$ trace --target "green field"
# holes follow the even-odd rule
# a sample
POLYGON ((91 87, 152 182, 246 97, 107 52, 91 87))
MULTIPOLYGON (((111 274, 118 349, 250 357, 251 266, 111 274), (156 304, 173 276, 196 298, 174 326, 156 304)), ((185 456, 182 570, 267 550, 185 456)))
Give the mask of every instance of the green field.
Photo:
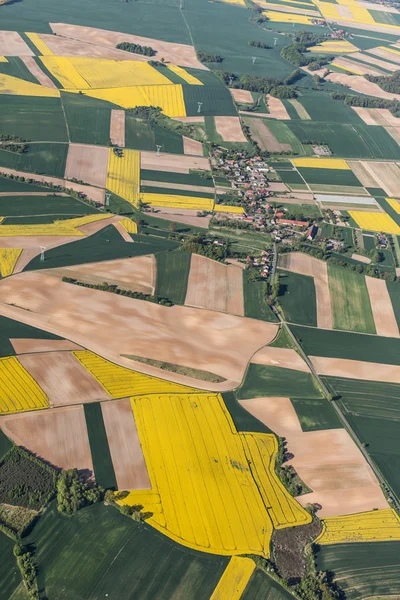
POLYGON ((279 271, 280 277, 280 291, 278 301, 283 311, 284 315, 286 321, 304 325, 317 326, 316 296, 315 291, 315 286, 313 277, 298 274, 287 271, 279 271))
MULTIPOLYGON (((352 124, 356 125, 364 123, 353 109, 342 102, 331 98, 329 93, 307 89, 301 89, 301 95, 298 100, 306 110, 312 119, 309 123, 313 122, 317 127, 322 123, 328 122, 338 124, 352 124)), ((311 139, 318 140, 317 128, 314 135, 311 139)))
POLYGON ((110 600, 171 600, 195 598, 199 600, 209 600, 230 558, 189 550, 167 538, 150 527, 120 514, 116 508, 98 503, 82 510, 68 518, 61 516, 54 505, 47 510, 27 540, 35 549, 35 558, 39 571, 38 583, 50 600, 96 600, 106 597, 110 600))
POLYGON ((9 179, 5 177, 0 176, 0 193, 10 192, 14 193, 23 192, 28 192, 37 193, 41 192, 48 193, 52 191, 48 188, 38 185, 33 185, 26 182, 21 182, 14 179, 9 179))
POLYGON ((400 285, 397 283, 387 282, 387 287, 392 304, 394 312, 399 329, 400 329, 400 285))
POLYGON ((58 143, 36 143, 31 145, 28 152, 21 154, 0 150, 0 169, 4 167, 35 174, 44 174, 56 177, 64 177, 65 168, 68 150, 68 144, 58 143))
POLYGON ((287 591, 274 580, 262 571, 258 569, 256 569, 250 579, 241 597, 241 600, 293 600, 293 595, 287 591))
POLYGON ((21 581, 21 575, 14 556, 13 551, 14 542, 3 533, 0 531, 0 551, 2 559, 0 562, 0 579, 1 583, 0 590, 0 600, 9 600, 13 592, 21 581))
POLYGON ((400 495, 400 449, 398 441, 400 436, 400 385, 396 384, 384 383, 332 377, 324 377, 324 380, 336 395, 340 396, 338 403, 348 421, 362 443, 366 444, 366 449, 384 476, 397 494, 400 495))
POLYGON ((15 338, 28 338, 50 340, 58 340, 63 339, 58 336, 31 326, 27 325, 0 315, 0 357, 11 356, 16 354, 10 341, 8 340, 15 338))
POLYGON ((214 193, 210 192, 194 192, 190 190, 175 189, 167 187, 166 188, 149 186, 145 186, 141 185, 141 191, 145 193, 162 194, 172 194, 184 196, 196 196, 200 198, 214 198, 214 193))
POLYGON ((266 283, 263 281, 257 281, 249 282, 249 271, 244 270, 243 275, 244 312, 245 316, 256 319, 272 322, 277 322, 278 320, 270 307, 265 303, 266 293, 266 283))
POLYGON ((314 431, 321 430, 342 428, 342 425, 332 405, 332 403, 324 398, 315 399, 297 398, 290 398, 299 420, 301 427, 303 431, 314 431))
POLYGON ((183 154, 183 141, 181 136, 173 132, 156 125, 152 126, 146 121, 136 118, 133 114, 126 113, 125 122, 126 147, 146 151, 156 151, 156 145, 162 145, 162 152, 173 153, 179 153, 183 154))
POLYGON ((300 185, 304 185, 304 181, 300 175, 296 170, 282 170, 276 169, 279 176, 283 182, 288 184, 289 185, 296 184, 300 185))
POLYGON ((349 186, 360 186, 361 184, 351 170, 314 168, 299 168, 298 170, 307 183, 314 184, 349 186))
POLYGON ((4 433, 0 429, 0 459, 1 459, 7 451, 11 448, 13 444, 12 443, 4 433))
POLYGON ((345 593, 348 600, 363 600, 367 598, 390 597, 394 600, 400 595, 400 542, 376 542, 374 543, 353 543, 322 546, 317 554, 317 569, 322 570, 328 570, 334 573, 336 579, 345 593))
POLYGON ((312 375, 309 373, 278 367, 262 365, 250 363, 243 382, 240 388, 236 392, 237 398, 241 400, 267 396, 299 397, 300 398, 320 398, 321 394, 312 375))
POLYGON ((176 304, 183 305, 185 301, 191 260, 191 254, 187 252, 178 252, 180 251, 171 252, 165 251, 156 254, 156 271, 157 269, 156 280, 155 295, 159 297, 171 299, 176 304))
MULTIPOLYGON (((280 121, 276 121, 269 119, 264 121, 271 133, 272 133, 279 143, 286 143, 290 144, 292 148, 293 154, 298 155, 303 155, 305 156, 314 154, 311 146, 307 146, 302 144, 301 142, 288 126, 287 123, 280 121)), ((289 104, 292 110, 295 112, 293 106, 289 104)))
MULTIPOLYGON (((31 216, 38 216, 42 215, 49 216, 54 220, 55 216, 78 216, 90 214, 94 214, 99 212, 96 208, 69 196, 56 196, 52 195, 34 196, 23 195, 25 196, 0 196, 0 214, 3 216, 12 216, 16 217, 31 216)), ((18 217, 13 221, 18 224, 18 217)))
POLYGON ((241 405, 236 398, 234 392, 226 392, 222 394, 226 406, 231 416, 236 428, 240 432, 274 433, 263 423, 256 418, 241 405))
POLYGON ((376 333, 376 330, 369 297, 364 276, 334 264, 328 263, 328 268, 329 288, 331 300, 333 324, 334 329, 339 329, 364 333, 376 333))
POLYGON ((64 142, 68 142, 68 137, 60 100, 59 98, 52 98, 0 95, 1 133, 3 134, 14 135, 29 141, 64 142))
POLYGON ((212 178, 204 177, 195 173, 177 173, 164 171, 160 171, 141 169, 141 180, 146 181, 153 181, 179 184, 200 186, 213 187, 213 182, 212 178))
POLYGON ((110 488, 117 490, 117 485, 116 478, 110 452, 100 402, 84 404, 84 409, 93 466, 96 483, 106 489, 110 488))
POLYGON ((202 102, 201 115, 206 116, 236 116, 237 114, 231 94, 226 87, 220 85, 214 86, 185 85, 183 88, 187 116, 196 116, 198 113, 198 102, 202 102))
POLYGON ((7 58, 7 62, 0 62, 0 73, 19 78, 32 83, 39 84, 38 80, 34 77, 21 58, 12 56, 7 58))
POLYGON ((65 112, 68 124, 68 128, 71 142, 91 144, 107 145, 110 139, 110 126, 111 110, 114 106, 107 102, 74 93, 63 92, 61 97, 65 112))

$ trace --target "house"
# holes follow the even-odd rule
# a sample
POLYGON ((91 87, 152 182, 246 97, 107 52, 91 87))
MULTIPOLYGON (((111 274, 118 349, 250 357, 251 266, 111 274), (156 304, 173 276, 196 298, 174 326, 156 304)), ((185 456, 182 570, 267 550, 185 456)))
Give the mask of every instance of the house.
POLYGON ((316 236, 318 231, 318 228, 314 223, 309 229, 307 233, 307 240, 312 241, 315 237, 316 236))

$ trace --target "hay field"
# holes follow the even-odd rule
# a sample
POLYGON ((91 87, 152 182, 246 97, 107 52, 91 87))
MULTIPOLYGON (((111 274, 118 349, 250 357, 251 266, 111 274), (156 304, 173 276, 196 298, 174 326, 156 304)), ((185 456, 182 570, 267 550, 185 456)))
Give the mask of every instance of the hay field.
POLYGON ((355 542, 396 541, 400 541, 400 518, 393 508, 371 511, 347 516, 333 517, 323 519, 322 524, 323 529, 320 535, 316 538, 315 543, 322 545, 355 542))
POLYGON ((162 153, 158 157, 156 152, 141 151, 140 155, 141 159, 141 170, 152 170, 177 173, 185 173, 189 174, 190 170, 203 170, 210 171, 210 166, 209 161, 206 157, 201 157, 182 155, 179 156, 171 154, 162 153))
POLYGON ((362 161, 361 164, 364 170, 368 172, 377 183, 370 187, 379 187, 385 190, 388 195, 396 197, 399 193, 400 185, 400 167, 393 162, 380 162, 372 161, 374 162, 362 161))
POLYGON ((106 188, 119 196, 134 206, 136 206, 139 200, 140 186, 140 153, 134 150, 124 149, 122 157, 116 155, 110 147, 108 154, 108 162, 106 184, 106 188))
POLYGON ((247 90, 237 89, 232 88, 230 91, 235 101, 239 103, 247 103, 252 104, 254 101, 251 92, 247 90))
POLYGON ((106 186, 108 159, 109 161, 109 150, 106 148, 80 144, 74 144, 70 143, 69 147, 64 176, 67 179, 76 179, 97 187, 105 188, 106 186))
POLYGON ((196 254, 192 254, 189 274, 187 291, 185 301, 185 305, 219 311, 244 316, 243 286, 243 280, 242 269, 232 265, 224 265, 218 262, 196 254))
POLYGON ((393 307, 392 302, 387 288, 386 281, 366 276, 365 279, 371 304, 371 307, 375 324, 376 331, 378 335, 392 337, 400 337, 400 334, 393 307))
POLYGON ((282 101, 278 98, 276 98, 268 94, 266 98, 269 110, 270 117, 280 120, 290 120, 290 117, 282 101))
POLYGON ((184 155, 185 154, 199 156, 203 156, 203 144, 200 142, 196 140, 183 136, 184 155))
POLYGON ((18 359, 14 357, 6 357, 0 359, 0 414, 35 410, 49 407, 48 397, 18 359))
POLYGON ((391 383, 400 383, 400 366, 373 362, 366 362, 358 360, 340 358, 336 358, 309 356, 317 373, 327 376, 354 379, 366 381, 373 381, 391 383))

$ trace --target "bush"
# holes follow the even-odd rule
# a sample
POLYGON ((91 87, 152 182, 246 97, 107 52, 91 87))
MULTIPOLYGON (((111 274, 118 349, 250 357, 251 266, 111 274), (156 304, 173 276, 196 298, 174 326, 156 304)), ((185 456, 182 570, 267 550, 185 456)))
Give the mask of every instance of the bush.
POLYGON ((59 512, 67 515, 71 515, 83 507, 99 502, 104 499, 104 490, 99 486, 86 484, 79 476, 77 469, 69 469, 61 472, 58 478, 57 485, 57 500, 59 512))
POLYGON ((142 46, 138 44, 127 42, 122 42, 117 44, 116 48, 133 53, 149 56, 156 56, 156 51, 152 47, 146 46, 142 46))

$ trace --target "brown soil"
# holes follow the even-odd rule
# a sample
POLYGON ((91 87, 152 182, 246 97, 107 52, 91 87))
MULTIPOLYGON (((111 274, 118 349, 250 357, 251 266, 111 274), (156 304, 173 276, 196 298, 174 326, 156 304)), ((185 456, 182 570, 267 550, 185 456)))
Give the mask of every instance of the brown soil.
POLYGON ((357 62, 345 57, 339 57, 335 59, 335 66, 337 66, 346 69, 346 68, 353 69, 359 73, 364 74, 362 75, 368 74, 378 76, 386 74, 381 70, 369 65, 365 63, 357 62))
MULTIPOLYGON (((276 335, 277 325, 208 310, 179 306, 167 307, 118 295, 68 284, 43 272, 25 272, 0 281, 0 313, 69 339, 118 364, 132 368, 132 363, 127 359, 121 358, 121 354, 137 355, 213 372, 238 385, 242 379, 248 362, 257 349, 271 342, 276 335)), ((175 380, 171 374, 161 378, 175 380)), ((141 365, 138 370, 146 372, 145 365, 141 365)))
POLYGON ((323 357, 310 357, 317 372, 322 375, 357 379, 369 381, 376 381, 394 383, 400 383, 400 366, 377 363, 359 361, 355 360, 323 357))
POLYGON ((302 371, 303 372, 310 372, 310 370, 306 363, 294 349, 265 346, 262 348, 252 357, 251 362, 257 364, 279 367, 302 371))
POLYGON ((22 354, 29 354, 39 352, 57 352, 66 351, 81 350, 82 347, 68 340, 50 340, 44 339, 18 338, 10 338, 10 341, 17 355, 22 354))
POLYGON ((351 53, 352 58, 363 60, 371 65, 375 65, 382 68, 393 72, 399 69, 399 66, 391 62, 372 57, 361 52, 351 53))
POLYGON ((366 264, 370 264, 371 263, 371 259, 365 256, 354 253, 351 256, 351 258, 358 261, 366 264))
POLYGON ((133 243, 133 239, 120 222, 114 222, 113 225, 115 228, 119 233, 124 240, 128 243, 133 243))
POLYGON ((88 471, 88 475, 93 475, 93 467, 83 406, 76 406, 5 416, 0 419, 0 427, 6 435, 12 439, 16 444, 23 446, 43 459, 60 468, 66 469, 75 468, 88 471))
POLYGON ((277 119, 284 120, 290 120, 290 117, 282 101, 278 98, 276 98, 268 94, 266 97, 268 106, 270 112, 270 116, 277 119))
POLYGON ((371 109, 359 107, 352 107, 366 124, 375 126, 394 127, 400 127, 400 118, 394 117, 388 109, 371 109))
POLYGON ((33 52, 18 33, 14 31, 6 31, 2 30, 4 31, 0 31, 0 56, 15 56, 19 57, 26 56, 34 56, 33 52))
POLYGON ((392 99, 396 99, 400 100, 400 94, 395 94, 387 92, 380 88, 377 84, 367 81, 364 77, 355 75, 348 75, 344 73, 332 72, 325 78, 330 81, 341 84, 349 88, 362 94, 374 96, 379 98, 392 99))
POLYGON ((208 228, 211 216, 197 217, 197 212, 199 211, 160 207, 159 208, 156 213, 157 217, 174 222, 176 222, 194 226, 197 227, 208 228))
MULTIPOLYGON (((267 183, 269 184, 268 186, 269 190, 274 191, 283 192, 288 191, 288 187, 282 182, 271 182, 273 181, 267 183)), ((293 192, 292 194, 291 192, 291 196, 294 196, 293 192)))
MULTIPOLYGON (((372 48, 368 50, 369 54, 373 54, 382 58, 386 60, 400 64, 400 55, 391 52, 383 49, 384 48, 372 48)), ((380 11, 383 7, 381 4, 380 9, 380 11)))
POLYGON ((112 143, 118 146, 123 147, 125 146, 125 111, 116 109, 112 109, 111 113, 110 130, 110 139, 112 143))
POLYGON ((262 150, 273 152, 291 151, 292 149, 290 144, 286 143, 280 143, 272 133, 262 119, 256 118, 245 118, 244 120, 245 124, 249 127, 251 135, 258 144, 262 150))
POLYGON ((65 174, 66 179, 75 179, 83 181, 98 187, 105 188, 106 183, 108 160, 108 148, 104 147, 79 144, 70 144, 66 163, 65 174))
POLYGON ((156 152, 143 151, 145 152, 141 152, 141 169, 156 170, 161 171, 187 173, 191 170, 205 170, 209 171, 210 167, 208 159, 204 157, 197 157, 185 155, 177 155, 162 153, 158 157, 156 152))
POLYGON ((112 460, 117 482, 118 490, 128 490, 151 489, 151 485, 136 426, 129 398, 124 399, 111 402, 105 402, 101 404, 103 418, 112 460))
POLYGON ((243 277, 242 270, 232 265, 227 266, 218 262, 196 254, 192 254, 185 305, 208 309, 240 315, 244 315, 243 284, 243 277))
POLYGON ((396 127, 385 127, 385 129, 400 147, 400 126, 396 127))
POLYGON ((116 215, 108 218, 103 219, 77 227, 82 232, 87 236, 89 236, 101 230, 111 224, 114 224, 119 221, 123 219, 123 217, 116 215))
POLYGON ((373 177, 371 173, 367 170, 363 162, 359 161, 347 161, 353 172, 363 186, 368 187, 374 188, 380 187, 377 181, 373 177))
MULTIPOLYGON (((157 188, 168 189, 180 190, 196 192, 203 192, 214 193, 214 187, 204 186, 200 186, 184 184, 179 184, 167 182, 154 181, 148 180, 141 180, 141 186, 148 186, 157 188)), ((198 211, 195 211, 197 215, 198 211)))
POLYGON ((243 133, 239 117, 219 116, 214 117, 217 133, 221 136, 224 141, 231 142, 237 142, 246 143, 247 140, 243 133))
POLYGON ((40 68, 38 64, 37 64, 32 56, 24 56, 26 57, 21 57, 21 59, 29 70, 42 86, 46 87, 51 88, 57 89, 56 85, 53 82, 40 68))
POLYGON ((377 334, 381 336, 396 337, 400 337, 399 329, 397 323, 394 312, 393 307, 385 281, 371 277, 366 276, 365 278, 369 295, 377 334))
POLYGON ((314 198, 312 193, 291 192, 290 195, 283 195, 278 194, 274 195, 274 198, 279 198, 282 203, 289 204, 305 204, 309 205, 311 204, 316 205, 314 198))
POLYGON ((47 395, 51 404, 55 406, 66 406, 74 404, 92 402, 111 398, 104 389, 79 362, 71 352, 43 352, 45 353, 24 354, 19 357, 19 361, 32 376, 47 395))
POLYGON ((235 101, 239 103, 246 103, 253 104, 254 101, 251 92, 247 90, 235 89, 230 89, 230 91, 235 101))
POLYGON ((57 56, 78 57, 97 58, 121 60, 132 60, 147 61, 148 57, 119 50, 115 48, 96 45, 95 44, 60 36, 61 35, 41 34, 40 37, 46 44, 57 56))
POLYGON ((360 23, 355 20, 350 22, 346 20, 343 20, 335 18, 327 18, 326 21, 342 27, 349 27, 356 29, 360 29, 366 31, 370 31, 397 36, 398 36, 399 32, 398 27, 392 27, 382 26, 378 24, 370 24, 360 23))
POLYGON ((203 156, 203 146, 201 142, 184 136, 183 138, 184 152, 185 155, 188 155, 203 156))
POLYGON ((378 186, 384 189, 388 196, 396 196, 399 194, 400 186, 400 169, 395 163, 385 162, 368 162, 362 161, 365 168, 378 183, 378 186))
POLYGON ((305 556, 305 547, 320 534, 322 528, 320 520, 314 520, 311 524, 287 528, 279 530, 274 530, 272 537, 272 548, 273 560, 277 567, 279 575, 284 578, 291 580, 300 578, 306 573, 307 563, 305 556))

